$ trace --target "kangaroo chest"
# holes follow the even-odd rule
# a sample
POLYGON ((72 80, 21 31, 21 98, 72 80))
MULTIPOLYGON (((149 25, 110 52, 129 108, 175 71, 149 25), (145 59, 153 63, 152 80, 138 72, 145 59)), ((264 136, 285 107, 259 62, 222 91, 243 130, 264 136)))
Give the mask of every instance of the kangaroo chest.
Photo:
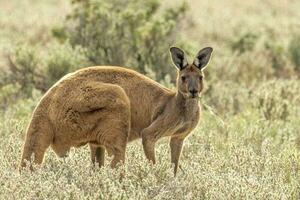
POLYGON ((187 112, 181 113, 183 114, 178 116, 180 117, 174 118, 175 119, 169 121, 169 123, 164 123, 164 124, 161 128, 162 136, 181 136, 185 137, 186 136, 197 126, 199 119, 199 108, 197 107, 196 109, 191 111, 192 112, 187 112))

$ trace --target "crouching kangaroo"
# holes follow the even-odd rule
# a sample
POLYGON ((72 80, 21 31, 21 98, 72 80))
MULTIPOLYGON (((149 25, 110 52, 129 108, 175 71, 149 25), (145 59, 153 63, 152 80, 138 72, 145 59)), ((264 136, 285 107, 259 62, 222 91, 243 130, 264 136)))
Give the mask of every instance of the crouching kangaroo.
POLYGON ((174 172, 176 175, 180 155, 184 139, 197 125, 200 115, 200 109, 197 98, 203 87, 203 70, 208 63, 213 49, 209 47, 200 50, 192 64, 188 64, 185 53, 179 48, 171 47, 170 51, 173 62, 178 69, 177 90, 173 91, 146 77, 132 70, 119 67, 107 66, 88 67, 67 75, 59 81, 44 95, 35 109, 30 123, 27 129, 26 139, 21 160, 21 167, 26 166, 26 161, 31 159, 32 154, 34 154, 34 162, 38 164, 42 163, 45 151, 50 146, 59 157, 66 156, 71 147, 78 147, 90 143, 92 163, 97 162, 101 167, 104 163, 105 150, 114 157, 110 166, 115 167, 117 163, 125 161, 126 143, 138 138, 142 139, 143 148, 146 156, 154 165, 155 161, 155 144, 158 139, 170 135, 171 161, 175 166, 174 172))

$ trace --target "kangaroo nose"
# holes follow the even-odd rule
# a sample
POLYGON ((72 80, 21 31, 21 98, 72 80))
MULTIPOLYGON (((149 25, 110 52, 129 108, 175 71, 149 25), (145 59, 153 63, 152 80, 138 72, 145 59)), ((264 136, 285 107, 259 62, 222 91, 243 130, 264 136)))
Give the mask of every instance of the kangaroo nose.
POLYGON ((196 94, 199 92, 197 90, 193 89, 188 91, 192 94, 193 97, 197 95, 196 94))

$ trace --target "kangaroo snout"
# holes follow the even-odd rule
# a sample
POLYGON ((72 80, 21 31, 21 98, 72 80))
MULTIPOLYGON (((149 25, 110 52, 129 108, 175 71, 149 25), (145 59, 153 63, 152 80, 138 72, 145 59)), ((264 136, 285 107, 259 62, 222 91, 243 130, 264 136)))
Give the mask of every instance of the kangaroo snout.
POLYGON ((191 98, 195 98, 199 96, 199 91, 195 89, 190 89, 189 92, 191 98))

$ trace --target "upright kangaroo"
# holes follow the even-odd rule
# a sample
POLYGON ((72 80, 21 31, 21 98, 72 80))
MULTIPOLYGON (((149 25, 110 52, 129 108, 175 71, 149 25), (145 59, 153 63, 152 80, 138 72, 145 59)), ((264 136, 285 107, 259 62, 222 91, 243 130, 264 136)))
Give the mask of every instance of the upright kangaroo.
POLYGON ((177 47, 171 47, 170 52, 174 64, 178 69, 177 90, 173 91, 146 77, 132 70, 119 67, 107 66, 101 66, 85 68, 65 76, 52 87, 48 91, 42 98, 35 109, 28 127, 21 162, 21 168, 26 165, 25 160, 30 160, 33 153, 35 163, 41 164, 46 150, 50 145, 57 155, 61 157, 66 156, 70 148, 90 144, 92 163, 98 162, 101 167, 104 163, 105 148, 109 155, 114 155, 111 166, 115 167, 118 162, 124 162, 125 158, 126 143, 142 137, 143 148, 146 156, 151 162, 155 164, 155 144, 157 140, 165 136, 170 136, 171 162, 175 164, 174 173, 177 173, 179 159, 184 139, 197 125, 200 115, 200 109, 197 97, 203 88, 203 70, 208 63, 213 50, 210 46, 200 50, 192 64, 188 64, 185 53, 177 47))

